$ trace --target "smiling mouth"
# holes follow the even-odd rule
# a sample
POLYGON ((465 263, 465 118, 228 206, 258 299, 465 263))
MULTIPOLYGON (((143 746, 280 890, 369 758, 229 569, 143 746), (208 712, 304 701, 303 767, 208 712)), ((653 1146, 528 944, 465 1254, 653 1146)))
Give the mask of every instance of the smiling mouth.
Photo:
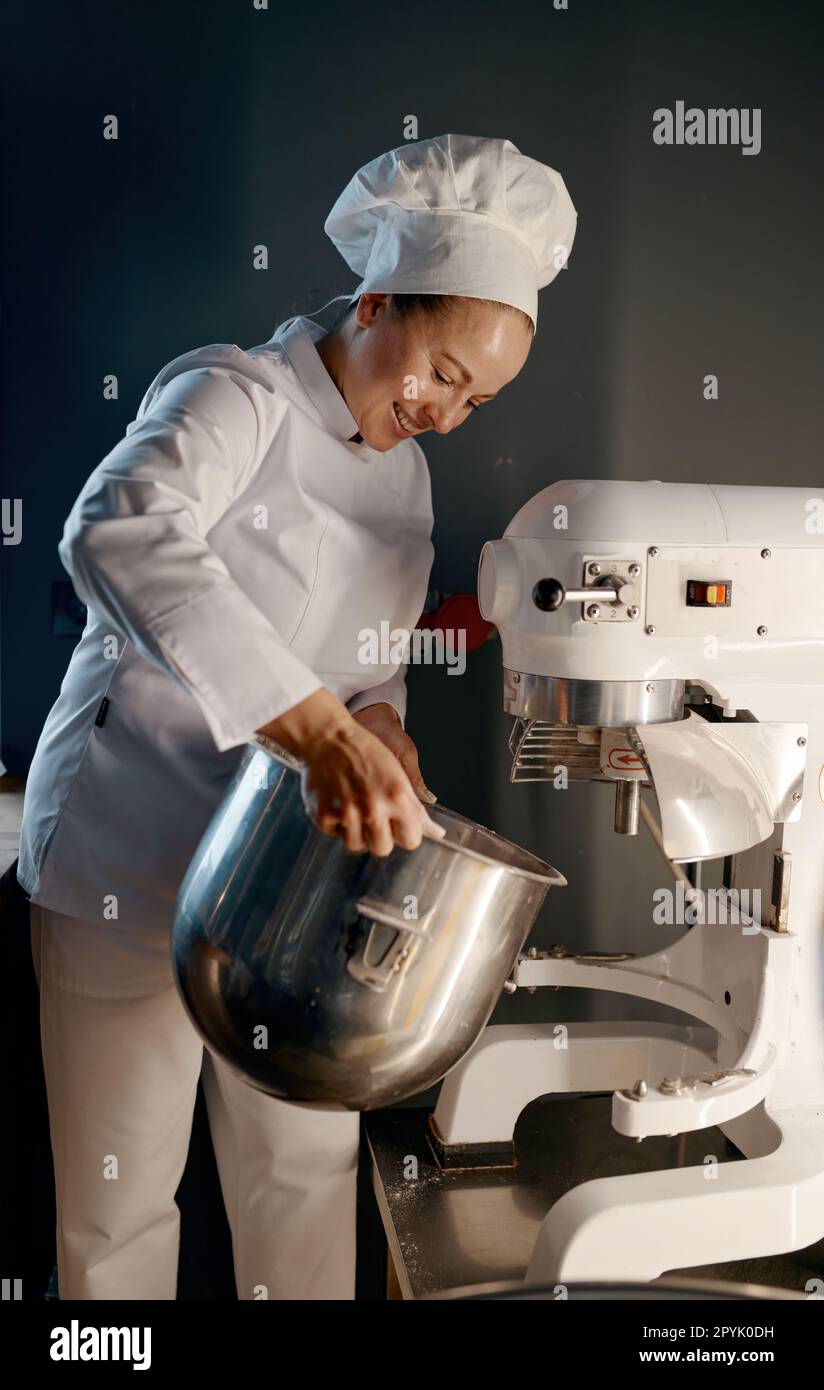
POLYGON ((417 433, 420 427, 416 425, 415 421, 404 412, 397 402, 393 402, 393 409, 395 417, 401 429, 407 434, 412 434, 417 433))

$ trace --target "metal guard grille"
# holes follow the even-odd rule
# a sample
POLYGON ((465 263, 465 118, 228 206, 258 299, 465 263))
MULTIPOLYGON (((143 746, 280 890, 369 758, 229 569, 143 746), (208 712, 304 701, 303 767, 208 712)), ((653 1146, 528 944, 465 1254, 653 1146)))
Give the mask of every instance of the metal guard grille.
POLYGON ((600 742, 586 745, 577 739, 577 725, 552 724, 542 721, 516 718, 509 739, 509 748, 513 758, 509 782, 553 781, 556 766, 562 765, 567 769, 569 779, 578 781, 605 780, 600 768, 600 742))
MULTIPOLYGON (((577 738, 578 726, 527 720, 519 717, 515 719, 509 738, 509 749, 513 756, 509 782, 537 782, 554 780, 557 766, 565 766, 569 781, 590 781, 615 782, 615 778, 605 775, 600 768, 600 740, 595 743, 581 743, 577 738)), ((652 786, 652 776, 642 742, 636 729, 626 729, 628 745, 636 750, 644 765, 647 775, 641 786, 652 786)))

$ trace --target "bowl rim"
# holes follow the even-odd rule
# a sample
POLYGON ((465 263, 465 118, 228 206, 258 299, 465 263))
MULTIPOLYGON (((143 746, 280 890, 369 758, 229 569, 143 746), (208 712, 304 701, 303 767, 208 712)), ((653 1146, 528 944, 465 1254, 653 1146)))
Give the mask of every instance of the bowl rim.
MULTIPOLYGON (((543 867, 533 869, 511 864, 450 840, 448 829, 446 838, 440 840, 429 840, 433 845, 479 861, 496 868, 504 868, 507 872, 550 886, 567 886, 568 881, 564 875, 550 864, 489 828, 437 802, 433 803, 422 803, 429 812, 441 813, 445 817, 485 833, 501 846, 513 851, 535 865, 543 867)), ((303 767, 302 761, 268 736, 257 733, 250 742, 251 746, 258 748, 299 774, 303 767)))

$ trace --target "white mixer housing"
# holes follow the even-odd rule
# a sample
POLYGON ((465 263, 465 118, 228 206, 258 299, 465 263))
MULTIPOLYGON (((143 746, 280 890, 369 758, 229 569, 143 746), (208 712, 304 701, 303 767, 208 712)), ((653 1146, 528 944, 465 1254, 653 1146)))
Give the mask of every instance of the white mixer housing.
POLYGON ((651 956, 531 949, 513 975, 514 986, 580 987, 618 992, 671 1005, 693 1024, 569 1023, 566 1049, 555 1047, 554 1024, 492 1026, 444 1082, 432 1122, 442 1148, 507 1144, 523 1106, 542 1094, 613 1089, 612 1124, 624 1135, 674 1134, 718 1125, 743 1158, 719 1164, 711 1182, 702 1166, 583 1182, 553 1205, 539 1232, 527 1280, 650 1279, 669 1269, 800 1249, 824 1236, 824 487, 752 487, 574 479, 547 487, 520 510, 501 538, 484 545, 479 570, 479 606, 501 634, 505 708, 516 717, 513 780, 551 780, 561 751, 575 777, 616 783, 616 831, 634 835, 641 814, 680 885, 691 883, 679 864, 724 857, 726 888, 753 890, 763 907, 743 922, 687 921, 681 938, 651 956), (656 792, 660 825, 640 797, 644 785, 656 792))

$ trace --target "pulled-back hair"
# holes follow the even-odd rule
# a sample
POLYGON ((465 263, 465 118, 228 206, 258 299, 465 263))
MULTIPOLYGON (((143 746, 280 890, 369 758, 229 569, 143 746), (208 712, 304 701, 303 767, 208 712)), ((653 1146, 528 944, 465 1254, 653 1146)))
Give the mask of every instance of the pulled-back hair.
MULTIPOLYGON (((446 316, 455 311, 457 301, 462 301, 469 297, 440 294, 398 294, 392 293, 392 309, 396 317, 406 319, 418 314, 446 316)), ((523 311, 513 306, 489 299, 479 299, 474 302, 488 305, 509 314, 517 314, 528 328, 531 336, 534 330, 532 319, 523 311)), ((335 323, 334 328, 339 327, 354 309, 357 302, 356 300, 346 306, 335 323)))
MULTIPOLYGON (((455 310, 456 300, 463 300, 468 297, 439 294, 393 294, 392 299, 393 307, 397 316, 403 318, 409 317, 417 313, 423 313, 437 315, 446 315, 455 310)), ((476 302, 496 308, 508 314, 514 314, 519 316, 532 334, 534 326, 531 318, 523 311, 511 305, 488 299, 477 299, 476 302)))

